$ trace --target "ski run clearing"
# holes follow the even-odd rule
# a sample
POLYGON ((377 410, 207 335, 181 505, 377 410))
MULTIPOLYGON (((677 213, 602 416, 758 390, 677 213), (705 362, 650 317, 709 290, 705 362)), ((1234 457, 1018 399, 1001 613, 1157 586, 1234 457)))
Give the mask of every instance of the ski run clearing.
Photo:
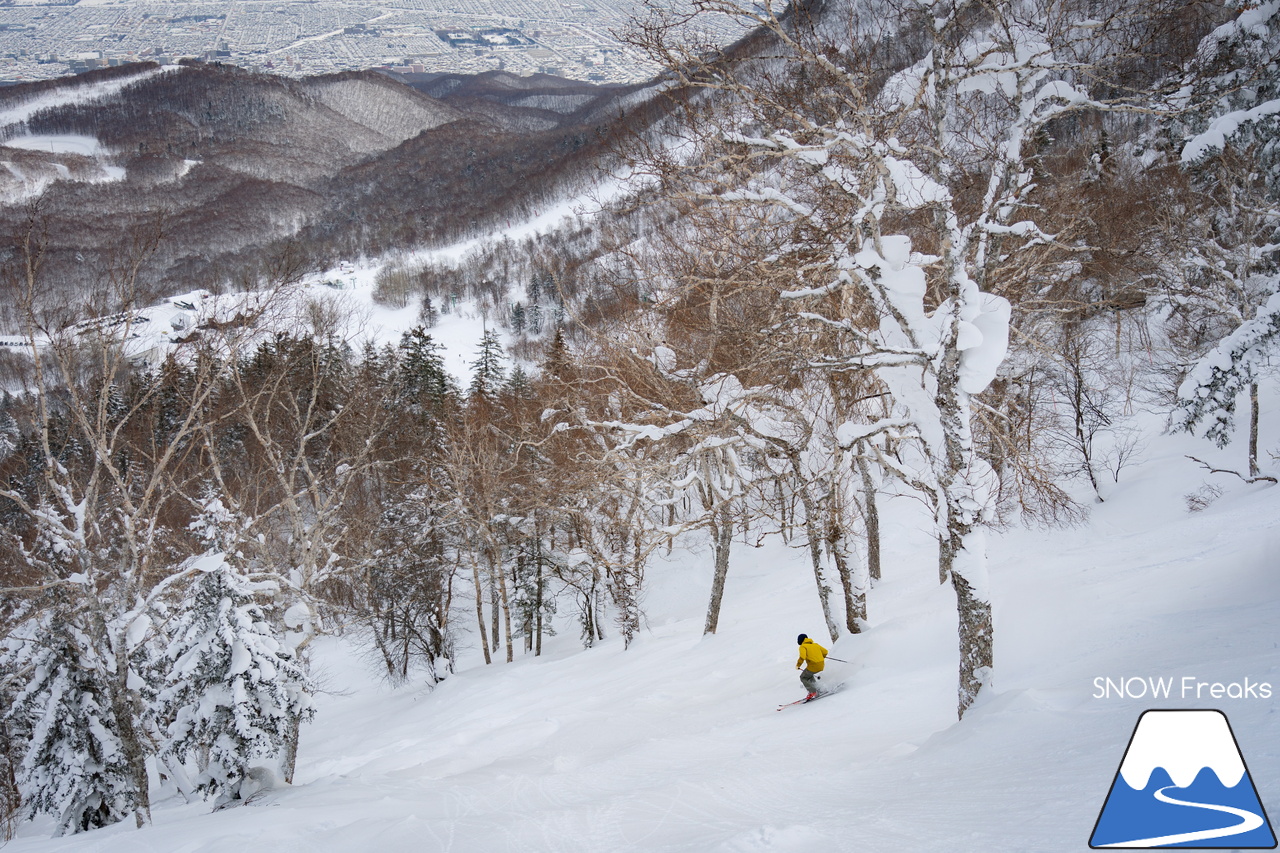
MULTIPOLYGON (((711 574, 710 551, 686 543, 652 567, 646 626, 629 651, 615 638, 584 652, 572 625, 564 624, 543 655, 485 667, 474 647, 464 651, 458 672, 430 692, 415 684, 396 689, 379 681, 356 636, 323 639, 316 657, 323 687, 317 720, 304 730, 296 785, 264 793, 246 806, 210 813, 210 804, 158 791, 152 828, 137 831, 129 823, 54 840, 47 820, 23 826, 5 852, 184 853, 375 851, 379 853, 577 851, 780 851, 1083 851, 1140 712, 1150 708, 1219 708, 1228 716, 1264 806, 1280 812, 1280 715, 1272 698, 1180 698, 1181 681, 1280 684, 1280 573, 1280 488, 1209 474, 1184 457, 1192 452, 1226 468, 1238 463, 1235 449, 1213 454, 1201 439, 1163 435, 1153 415, 1142 462, 1125 470, 1085 525, 1067 529, 1009 529, 992 537, 990 548, 997 645, 995 682, 960 724, 955 721, 955 609, 950 588, 936 582, 936 561, 917 500, 887 500, 885 579, 872 591, 869 632, 835 642, 825 679, 845 687, 821 702, 774 710, 803 694, 794 667, 796 634, 805 631, 826 642, 806 552, 771 537, 761 548, 735 543, 719 634, 702 637, 703 608, 711 574), (1173 678, 1171 698, 1098 698, 1094 679, 1173 678), (1226 492, 1200 513, 1189 513, 1184 499, 1208 478, 1226 492)), ((1263 447, 1275 447, 1277 407, 1271 399, 1263 411, 1263 447)))

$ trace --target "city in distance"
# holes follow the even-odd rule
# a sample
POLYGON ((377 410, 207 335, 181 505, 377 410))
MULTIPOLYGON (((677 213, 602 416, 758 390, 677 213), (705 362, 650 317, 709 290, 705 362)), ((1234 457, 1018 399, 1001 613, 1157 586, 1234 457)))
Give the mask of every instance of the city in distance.
MULTIPOLYGON (((170 62, 186 57, 236 64, 249 69, 302 76, 380 67, 402 73, 473 73, 501 69, 517 74, 545 73, 602 83, 628 83, 647 78, 656 69, 619 40, 619 33, 645 11, 640 0, 401 0, 392 4, 295 0, 151 3, 128 0, 65 2, 7 0, 0 7, 0 81, 12 82, 50 78, 100 67, 150 60, 170 62)), ((699 18, 700 37, 723 45, 743 34, 742 22, 706 14, 699 18)))

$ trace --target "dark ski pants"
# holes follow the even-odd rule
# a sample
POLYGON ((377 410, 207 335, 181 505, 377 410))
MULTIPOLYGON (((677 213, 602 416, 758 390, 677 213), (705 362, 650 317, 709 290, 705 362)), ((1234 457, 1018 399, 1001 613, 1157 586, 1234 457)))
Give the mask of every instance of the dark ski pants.
POLYGON ((806 669, 801 671, 800 676, 800 680, 808 692, 821 692, 820 675, 806 669))

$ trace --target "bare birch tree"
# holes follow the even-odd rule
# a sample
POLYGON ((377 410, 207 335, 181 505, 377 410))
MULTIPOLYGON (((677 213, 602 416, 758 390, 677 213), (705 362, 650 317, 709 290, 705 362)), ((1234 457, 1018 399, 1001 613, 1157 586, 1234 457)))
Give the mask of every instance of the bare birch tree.
POLYGON ((1028 144, 1045 125, 1075 112, 1128 106, 1094 96, 1098 55, 1120 53, 1154 8, 1116 9, 1102 22, 1058 0, 992 4, 982 2, 748 5, 725 0, 705 0, 694 8, 728 14, 761 29, 754 39, 708 61, 704 46, 670 37, 687 21, 659 12, 634 37, 682 85, 683 109, 703 123, 716 122, 718 139, 741 149, 680 150, 675 168, 701 186, 705 203, 765 206, 791 225, 794 236, 764 262, 788 264, 795 284, 781 292, 800 328, 825 327, 833 337, 810 361, 814 369, 873 372, 892 394, 895 415, 878 424, 849 423, 842 444, 849 446, 891 429, 920 452, 920 465, 906 465, 879 453, 879 465, 927 495, 935 506, 940 578, 955 590, 959 620, 958 712, 963 715, 990 676, 994 659, 990 595, 985 564, 985 530, 995 515, 996 474, 974 448, 973 401, 995 377, 1007 346, 1009 303, 989 290, 1009 256, 1055 239, 1036 223, 1029 199, 1036 185, 1027 160, 1028 144))

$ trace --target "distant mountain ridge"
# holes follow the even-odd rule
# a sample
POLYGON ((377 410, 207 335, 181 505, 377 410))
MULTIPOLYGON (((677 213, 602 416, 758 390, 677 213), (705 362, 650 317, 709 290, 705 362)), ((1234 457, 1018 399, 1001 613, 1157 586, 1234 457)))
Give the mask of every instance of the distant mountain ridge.
POLYGON ((45 292, 93 301, 130 243, 159 227, 161 241, 137 278, 156 291, 217 286, 254 275, 283 255, 307 264, 454 239, 531 211, 572 183, 592 176, 626 110, 646 98, 644 86, 600 86, 544 75, 523 78, 501 72, 403 81, 375 70, 293 79, 249 72, 233 66, 195 63, 161 74, 151 65, 3 90, 0 111, 7 104, 50 102, 0 132, 4 139, 81 137, 98 140, 100 167, 122 170, 123 178, 105 183, 84 159, 51 151, 41 156, 0 146, 0 157, 41 178, 9 189, 9 203, 0 209, 0 243, 9 258, 31 221, 26 208, 37 203, 43 236, 45 292), (90 101, 69 96, 99 78, 119 80, 132 74, 138 78, 90 101))

